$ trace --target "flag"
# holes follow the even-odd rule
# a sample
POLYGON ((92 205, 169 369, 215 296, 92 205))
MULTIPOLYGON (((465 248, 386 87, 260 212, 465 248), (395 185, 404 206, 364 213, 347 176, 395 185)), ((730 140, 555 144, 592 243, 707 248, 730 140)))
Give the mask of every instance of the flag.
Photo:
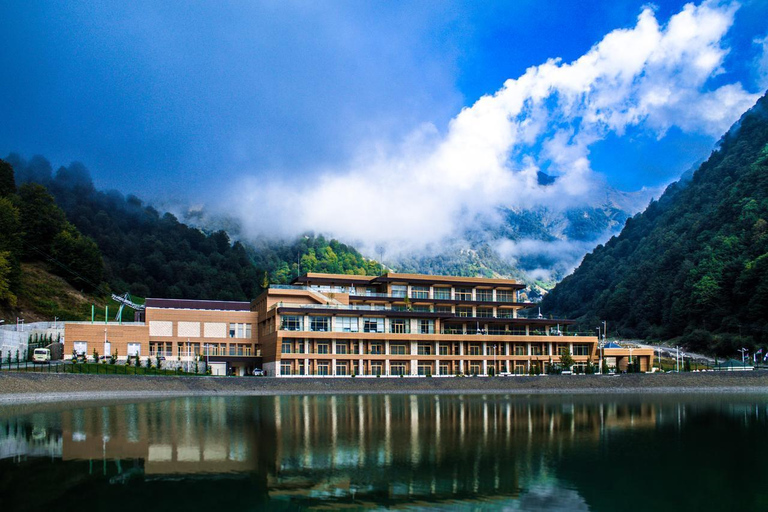
POLYGON ((760 349, 755 352, 755 354, 762 354, 763 350, 761 347, 760 349))

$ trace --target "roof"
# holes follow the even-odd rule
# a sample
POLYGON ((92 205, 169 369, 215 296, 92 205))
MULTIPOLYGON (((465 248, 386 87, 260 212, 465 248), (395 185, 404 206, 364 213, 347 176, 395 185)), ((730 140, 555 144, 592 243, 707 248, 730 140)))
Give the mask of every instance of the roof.
POLYGON ((742 362, 742 361, 734 359, 728 359, 724 361, 718 363, 714 366, 717 367, 753 367, 753 365, 746 362, 742 362))
POLYGON ((609 349, 618 348, 622 348, 620 345, 614 342, 610 342, 603 346, 605 347, 602 348, 609 349))
POLYGON ((155 298, 147 298, 145 302, 145 308, 152 308, 183 309, 211 310, 244 311, 251 311, 250 302, 234 301, 200 300, 177 299, 155 298))

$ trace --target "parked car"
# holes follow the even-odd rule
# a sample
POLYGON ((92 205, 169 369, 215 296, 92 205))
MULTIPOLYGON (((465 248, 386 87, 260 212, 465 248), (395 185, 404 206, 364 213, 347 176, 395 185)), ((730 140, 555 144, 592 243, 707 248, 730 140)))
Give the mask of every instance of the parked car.
POLYGON ((262 369, 256 368, 252 371, 253 376, 264 376, 265 374, 265 373, 262 369))
POLYGON ((49 349, 45 348, 36 348, 33 353, 33 363, 49 363, 51 359, 51 353, 49 349))
POLYGON ((510 372, 501 372, 497 375, 500 377, 511 377, 513 374, 510 372))

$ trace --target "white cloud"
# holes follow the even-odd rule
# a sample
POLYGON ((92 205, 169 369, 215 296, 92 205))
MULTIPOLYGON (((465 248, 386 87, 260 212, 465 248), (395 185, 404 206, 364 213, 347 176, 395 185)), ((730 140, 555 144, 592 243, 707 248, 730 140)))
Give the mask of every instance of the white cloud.
POLYGON ((555 59, 528 69, 520 78, 507 80, 498 92, 483 97, 453 118, 442 136, 434 126, 426 126, 398 147, 381 146, 381 152, 360 157, 344 169, 330 169, 320 176, 295 183, 239 183, 249 199, 237 206, 250 233, 297 233, 304 230, 321 231, 357 245, 371 254, 377 244, 387 244, 389 254, 402 250, 416 250, 460 234, 478 219, 495 214, 497 206, 565 208, 588 202, 605 180, 590 168, 589 147, 612 133, 620 135, 629 127, 639 127, 661 137, 669 128, 718 136, 758 99, 737 83, 710 89, 707 80, 721 73, 723 61, 728 52, 721 42, 733 22, 736 4, 707 2, 697 6, 689 3, 665 25, 660 24, 651 8, 643 9, 634 27, 612 31, 580 58, 567 64, 555 59), (536 181, 536 170, 543 166, 560 177, 554 184, 543 188, 536 181))

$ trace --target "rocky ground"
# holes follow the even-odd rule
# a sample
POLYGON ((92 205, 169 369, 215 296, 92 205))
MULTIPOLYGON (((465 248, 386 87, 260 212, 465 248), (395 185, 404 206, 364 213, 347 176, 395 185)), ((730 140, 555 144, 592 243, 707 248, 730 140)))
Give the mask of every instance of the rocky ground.
POLYGON ((366 378, 176 377, 97 375, 47 374, 0 372, 0 403, 11 403, 122 398, 144 398, 195 395, 242 395, 383 393, 410 394, 502 393, 510 394, 669 393, 724 393, 741 392, 768 393, 768 371, 714 372, 667 374, 628 374, 617 376, 588 375, 520 377, 366 378))

